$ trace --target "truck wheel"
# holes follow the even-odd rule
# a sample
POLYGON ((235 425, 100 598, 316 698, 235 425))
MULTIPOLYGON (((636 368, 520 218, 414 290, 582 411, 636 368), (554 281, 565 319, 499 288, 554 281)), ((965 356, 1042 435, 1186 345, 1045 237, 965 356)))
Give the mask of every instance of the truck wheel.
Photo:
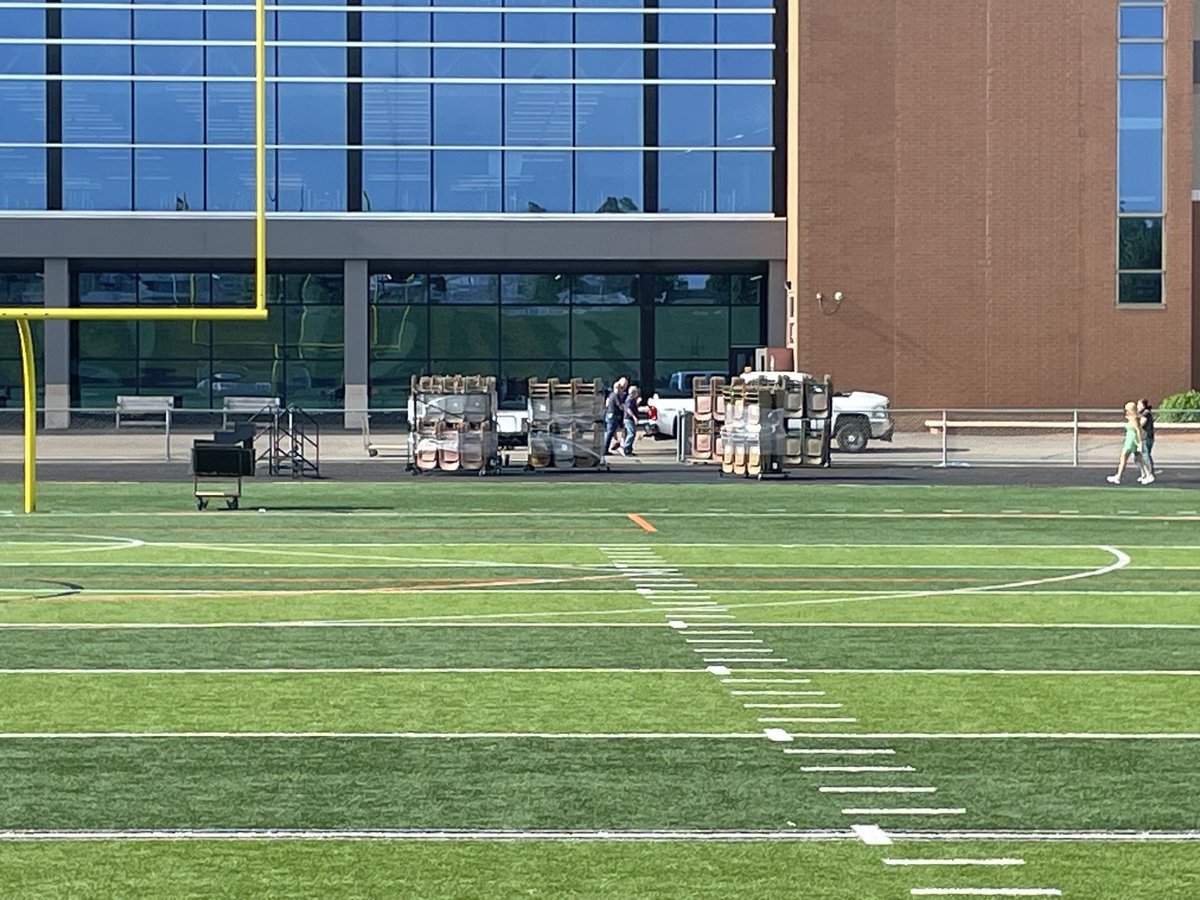
POLYGON ((855 453, 861 452, 866 449, 869 441, 869 430, 866 422, 856 418, 839 424, 835 432, 835 439, 839 450, 844 452, 855 453))

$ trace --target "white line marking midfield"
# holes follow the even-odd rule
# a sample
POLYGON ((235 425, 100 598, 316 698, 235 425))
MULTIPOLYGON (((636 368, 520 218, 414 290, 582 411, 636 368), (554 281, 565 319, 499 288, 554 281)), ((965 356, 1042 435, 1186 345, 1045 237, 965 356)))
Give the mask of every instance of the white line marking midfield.
POLYGON ((884 865, 897 866, 1009 866, 1024 865, 1026 860, 1019 858, 895 858, 885 857, 882 861, 884 865))

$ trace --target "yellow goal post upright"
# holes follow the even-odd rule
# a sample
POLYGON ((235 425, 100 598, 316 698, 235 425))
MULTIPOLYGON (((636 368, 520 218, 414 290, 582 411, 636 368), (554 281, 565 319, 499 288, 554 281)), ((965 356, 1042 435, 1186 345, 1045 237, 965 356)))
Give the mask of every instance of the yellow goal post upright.
POLYGON ((0 306, 0 319, 14 319, 18 333, 22 371, 24 419, 24 462, 23 479, 24 511, 31 514, 36 508, 36 395, 34 356, 29 320, 188 320, 259 320, 267 318, 266 297, 265 131, 265 0, 255 0, 254 105, 255 133, 254 177, 255 265, 254 302, 253 307, 229 308, 175 307, 171 308, 87 307, 64 307, 0 306))

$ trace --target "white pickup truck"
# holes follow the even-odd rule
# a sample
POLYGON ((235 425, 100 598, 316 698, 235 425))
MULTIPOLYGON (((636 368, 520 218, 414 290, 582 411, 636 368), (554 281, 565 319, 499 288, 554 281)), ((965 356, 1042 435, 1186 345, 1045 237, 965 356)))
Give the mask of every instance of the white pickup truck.
MULTIPOLYGON (((833 402, 833 442, 840 451, 856 453, 866 449, 871 440, 891 441, 894 427, 889 411, 889 398, 881 394, 862 391, 835 392, 833 402)), ((648 402, 649 408, 647 434, 664 439, 675 438, 677 420, 680 413, 694 413, 694 400, 690 397, 663 397, 656 393, 648 402)), ((750 372, 740 376, 749 380, 759 377, 788 376, 793 379, 812 377, 796 372, 750 372)))

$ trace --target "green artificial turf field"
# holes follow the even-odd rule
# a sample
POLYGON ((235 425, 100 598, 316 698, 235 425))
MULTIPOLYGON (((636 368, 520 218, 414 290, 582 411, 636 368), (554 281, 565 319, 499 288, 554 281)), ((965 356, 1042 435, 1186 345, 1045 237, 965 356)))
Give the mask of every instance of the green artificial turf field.
POLYGON ((1059 896, 1101 900, 1200 898, 1200 500, 1179 490, 964 488, 737 483, 654 485, 444 478, 381 484, 252 482, 241 511, 194 511, 188 485, 44 484, 35 516, 19 515, 16 485, 0 485, 0 889, 3 897, 794 897, 841 900, 920 896, 1059 896))

